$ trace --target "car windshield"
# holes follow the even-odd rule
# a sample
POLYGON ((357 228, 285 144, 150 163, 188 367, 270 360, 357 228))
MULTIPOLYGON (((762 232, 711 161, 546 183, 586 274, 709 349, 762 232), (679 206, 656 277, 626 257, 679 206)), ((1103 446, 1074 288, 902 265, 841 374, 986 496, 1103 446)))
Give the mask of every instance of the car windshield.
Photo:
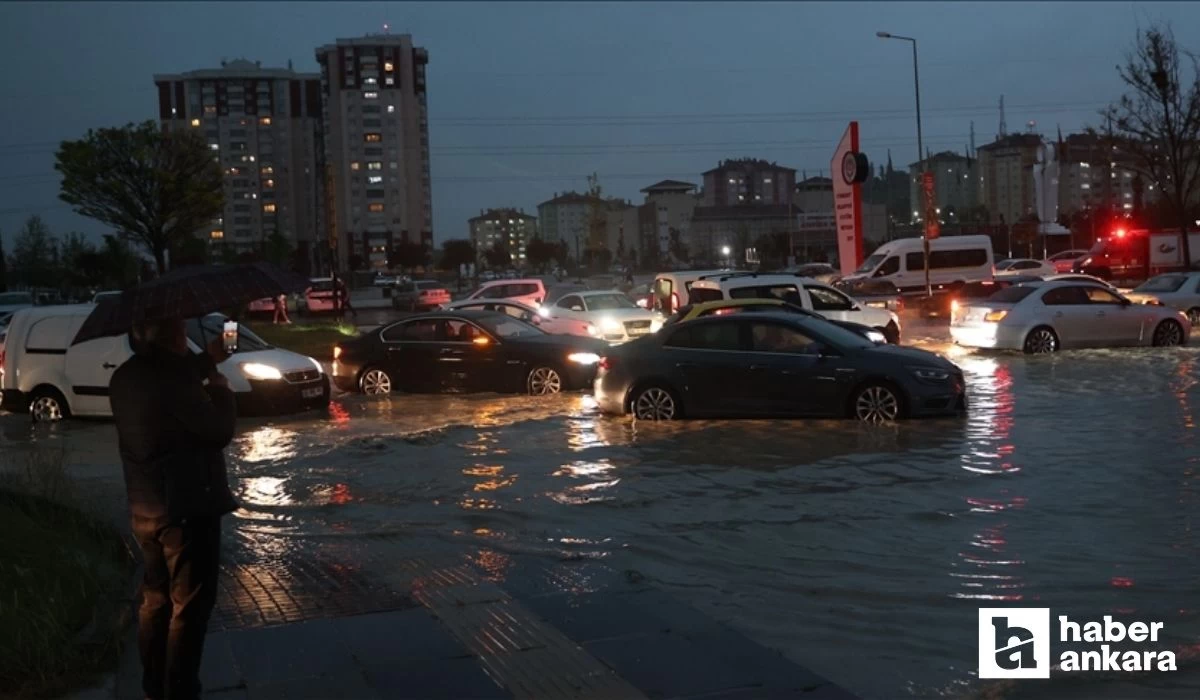
POLYGON ((869 256, 859 268, 855 270, 855 274, 866 274, 872 272, 881 263, 885 260, 886 255, 877 253, 869 256))
MULTIPOLYGON (((215 338, 221 337, 226 318, 218 315, 209 315, 202 320, 193 318, 186 322, 188 338, 201 349, 205 348, 215 338)), ((238 327, 238 347, 236 352, 251 352, 271 349, 273 347, 242 324, 238 327)))
POLYGON ((24 304, 33 305, 33 298, 31 294, 23 292, 13 292, 0 294, 0 305, 17 305, 24 304))
POLYGON ((544 331, 531 324, 512 317, 489 317, 477 321, 483 328, 502 339, 547 335, 544 331))
POLYGON ((586 305, 589 310, 610 310, 628 308, 638 308, 636 304, 623 294, 615 294, 595 295, 586 296, 585 301, 586 305))
POLYGON ((1014 304, 1019 302, 1035 292, 1038 286, 1013 286, 1001 290, 992 295, 987 298, 987 302, 1002 303, 1009 303, 1014 304))
POLYGON ((995 270, 1006 270, 1013 266, 1018 260, 1005 260, 995 263, 995 270))
POLYGON ((332 280, 311 280, 311 290, 315 292, 325 292, 333 290, 333 284, 332 280))
POLYGON ((843 349, 868 348, 875 347, 874 343, 858 333, 848 330, 827 320, 818 317, 807 323, 817 324, 811 326, 813 330, 821 335, 832 344, 843 349))
POLYGON ((1169 274, 1154 277, 1134 289, 1133 292, 1173 292, 1178 291, 1187 280, 1187 275, 1182 275, 1169 274))

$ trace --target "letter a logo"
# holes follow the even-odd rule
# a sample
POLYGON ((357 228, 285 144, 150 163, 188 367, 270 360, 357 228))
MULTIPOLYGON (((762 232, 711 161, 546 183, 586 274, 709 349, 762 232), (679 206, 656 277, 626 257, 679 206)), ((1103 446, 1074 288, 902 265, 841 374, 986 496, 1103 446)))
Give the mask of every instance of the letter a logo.
POLYGON ((980 608, 978 620, 979 662, 978 672, 981 679, 1049 678, 1050 669, 1050 612, 1048 608, 980 608))

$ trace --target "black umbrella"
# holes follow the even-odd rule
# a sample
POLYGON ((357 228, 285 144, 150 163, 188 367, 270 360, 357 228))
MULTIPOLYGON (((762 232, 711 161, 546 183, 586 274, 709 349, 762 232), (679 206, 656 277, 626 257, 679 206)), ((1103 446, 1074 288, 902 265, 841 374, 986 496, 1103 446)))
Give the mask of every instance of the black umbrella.
POLYGON ((101 300, 83 323, 71 344, 77 344, 98 338, 125 334, 130 331, 135 323, 176 318, 196 318, 224 309, 241 307, 251 301, 305 290, 310 284, 306 278, 268 263, 254 263, 225 266, 208 265, 180 268, 147 283, 122 293, 118 298, 101 300))

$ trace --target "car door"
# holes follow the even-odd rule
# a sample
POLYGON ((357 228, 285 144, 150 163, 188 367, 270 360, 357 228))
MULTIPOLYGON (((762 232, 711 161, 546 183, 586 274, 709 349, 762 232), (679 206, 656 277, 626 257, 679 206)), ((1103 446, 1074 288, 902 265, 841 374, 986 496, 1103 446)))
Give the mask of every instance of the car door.
POLYGON ((66 353, 65 369, 70 392, 74 395, 71 404, 76 415, 93 416, 111 416, 111 406, 109 396, 109 387, 114 371, 132 356, 127 335, 101 338, 71 346, 66 353))
POLYGON ((862 323, 862 314, 857 304, 844 294, 828 287, 813 285, 806 285, 805 289, 808 293, 811 303, 811 309, 831 320, 848 321, 862 323))
POLYGON ((1048 323, 1055 331, 1062 347, 1083 347, 1091 344, 1092 326, 1096 323, 1095 310, 1092 306, 1083 285, 1072 285, 1047 290, 1040 299, 1045 309, 1044 317, 1035 319, 1035 323, 1048 323))
POLYGON ((1150 329, 1145 329, 1146 315, 1135 305, 1106 289, 1096 286, 1089 286, 1084 288, 1093 312, 1095 320, 1088 328, 1089 344, 1100 346, 1124 346, 1140 344, 1144 334, 1148 333, 1150 329))
POLYGON ((794 326, 769 319, 749 319, 749 333, 752 352, 748 362, 750 396, 748 400, 754 404, 756 413, 776 415, 831 415, 837 413, 843 387, 839 385, 840 375, 852 376, 852 368, 840 371, 835 358, 822 355, 823 345, 794 326))
POLYGON ((499 391, 501 387, 497 379, 502 373, 497 367, 499 358, 497 344, 491 336, 475 324, 463 319, 448 319, 438 328, 442 336, 437 358, 443 389, 453 391, 499 391))
POLYGON ((551 319, 557 322, 557 327, 561 328, 561 332, 579 335, 588 335, 587 330, 589 323, 586 316, 586 309, 582 296, 572 294, 563 297, 554 303, 550 309, 551 319))
POLYGON ((422 318, 398 323, 384 329, 381 336, 384 348, 383 364, 393 380, 394 385, 401 390, 414 392, 439 391, 442 385, 441 367, 437 361, 442 345, 438 338, 444 335, 441 329, 442 319, 422 318))
POLYGON ((692 415, 745 415, 749 412, 747 386, 749 377, 747 343, 744 339, 744 325, 732 319, 722 319, 709 322, 699 321, 679 327, 663 341, 663 350, 674 373, 684 406, 692 415))

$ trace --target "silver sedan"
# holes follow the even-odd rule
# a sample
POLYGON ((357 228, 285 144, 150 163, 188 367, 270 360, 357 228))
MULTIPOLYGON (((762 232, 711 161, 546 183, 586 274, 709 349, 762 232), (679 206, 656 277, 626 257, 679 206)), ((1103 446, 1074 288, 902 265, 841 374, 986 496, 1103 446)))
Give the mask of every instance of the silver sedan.
POLYGON ((1200 326, 1200 272, 1165 273, 1154 277, 1137 287, 1129 294, 1129 298, 1136 303, 1153 304, 1160 304, 1182 311, 1188 316, 1190 323, 1193 327, 1200 326))
POLYGON ((1073 282, 1046 282, 1041 284, 1013 286, 1000 291, 985 300, 976 301, 955 309, 951 321, 951 335, 956 343, 971 347, 995 349, 1022 350, 1027 353, 1051 353, 1064 348, 1142 346, 1169 346, 1187 344, 1191 326, 1183 313, 1165 306, 1135 304, 1127 298, 1094 284, 1073 282))

